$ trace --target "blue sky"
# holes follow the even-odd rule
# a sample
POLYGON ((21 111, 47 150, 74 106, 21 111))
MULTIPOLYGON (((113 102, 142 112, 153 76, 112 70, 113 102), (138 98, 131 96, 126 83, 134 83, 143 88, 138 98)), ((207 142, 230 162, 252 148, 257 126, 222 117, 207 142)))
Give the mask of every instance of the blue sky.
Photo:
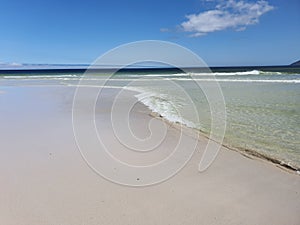
POLYGON ((49 1, 31 0, 22 1, 18 0, 0 0, 0 63, 33 63, 66 64, 91 63, 102 54, 111 49, 125 43, 142 40, 160 40, 173 42, 188 48, 196 53, 210 66, 270 65, 279 65, 288 64, 300 59, 300 0, 230 0, 226 1, 218 0, 176 0, 172 1, 160 0, 145 1, 141 0, 113 1, 93 0, 79 1, 53 0, 49 1))

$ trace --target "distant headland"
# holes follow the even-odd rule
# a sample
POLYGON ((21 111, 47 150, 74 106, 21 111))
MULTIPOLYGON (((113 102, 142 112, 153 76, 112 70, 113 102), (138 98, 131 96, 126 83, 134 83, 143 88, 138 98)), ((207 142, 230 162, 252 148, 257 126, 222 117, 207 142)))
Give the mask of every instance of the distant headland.
POLYGON ((291 64, 291 66, 300 66, 300 60, 297 61, 291 64))

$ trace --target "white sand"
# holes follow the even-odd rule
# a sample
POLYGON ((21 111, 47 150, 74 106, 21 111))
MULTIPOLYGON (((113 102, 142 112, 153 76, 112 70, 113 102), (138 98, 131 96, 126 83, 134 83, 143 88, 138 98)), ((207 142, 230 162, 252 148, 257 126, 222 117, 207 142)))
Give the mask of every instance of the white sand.
MULTIPOLYGON (((71 114, 74 88, 70 87, 43 86, 45 87, 13 87, 1 89, 6 92, 0 95, 0 144, 0 225, 73 225, 126 224, 130 225, 155 224, 252 224, 300 224, 300 176, 279 168, 268 162, 248 158, 236 152, 223 148, 215 161, 209 169, 203 173, 198 173, 198 164, 207 141, 205 137, 200 137, 197 149, 193 157, 186 167, 175 176, 164 183, 144 188, 132 188, 115 184, 104 179, 92 171, 80 155, 73 135, 71 114)), ((121 155, 123 160, 138 162, 144 160, 151 162, 168 154, 173 147, 172 143, 178 140, 179 130, 168 125, 167 142, 161 148, 161 154, 145 159, 135 158, 129 154, 121 155)), ((149 132, 143 125, 153 119, 145 107, 138 105, 133 113, 132 121, 134 129, 139 129, 141 137, 149 132)), ((99 121, 110 123, 107 119, 110 114, 103 105, 96 109, 99 121)), ((122 148, 109 133, 101 131, 116 152, 121 152, 122 148)), ((189 140, 189 135, 184 135, 184 140, 189 140)), ((160 119, 154 119, 159 123, 165 123, 160 119)), ((107 100, 111 93, 107 92, 107 100)))

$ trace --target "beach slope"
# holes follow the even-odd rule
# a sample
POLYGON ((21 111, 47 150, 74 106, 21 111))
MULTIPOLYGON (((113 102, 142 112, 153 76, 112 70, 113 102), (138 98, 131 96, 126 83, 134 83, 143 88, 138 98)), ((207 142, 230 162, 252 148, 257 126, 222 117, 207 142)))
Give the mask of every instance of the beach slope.
MULTIPOLYGON (((239 153, 223 147, 216 159, 209 169, 202 173, 198 172, 198 165, 208 140, 203 135, 198 138, 196 152, 186 166, 174 177, 158 185, 136 188, 119 185, 104 179, 93 171, 82 157, 73 134, 72 121, 72 104, 75 88, 61 85, 49 86, 8 86, 0 88, 0 122, 1 126, 0 135, 1 146, 0 153, 0 224, 11 225, 70 225, 126 224, 130 225, 163 224, 228 224, 233 225, 250 224, 265 225, 300 224, 300 177, 296 174, 278 167, 272 163, 247 157, 239 153)), ((154 118, 155 124, 167 127, 166 143, 159 154, 144 160, 151 162, 168 154, 173 148, 172 143, 176 142, 181 134, 177 126, 172 125, 159 118, 154 118)), ((153 118, 150 111, 142 104, 137 104, 132 111, 132 126, 141 135, 147 134, 144 124, 148 124, 153 118)), ((105 104, 96 107, 96 121, 100 122, 104 127, 110 123, 109 119, 110 112, 105 104)), ((115 151, 121 152, 127 149, 115 141, 103 128, 99 134, 104 135, 115 151)), ((182 138, 187 142, 195 138, 189 129, 184 128, 182 138)), ((131 158, 130 154, 122 154, 124 160, 139 162, 140 158, 131 158)), ((105 96, 108 101, 114 94, 114 90, 106 89, 105 96)), ((83 103, 81 115, 85 116, 85 108, 83 103)), ((127 92, 129 97, 134 98, 134 93, 127 92)))

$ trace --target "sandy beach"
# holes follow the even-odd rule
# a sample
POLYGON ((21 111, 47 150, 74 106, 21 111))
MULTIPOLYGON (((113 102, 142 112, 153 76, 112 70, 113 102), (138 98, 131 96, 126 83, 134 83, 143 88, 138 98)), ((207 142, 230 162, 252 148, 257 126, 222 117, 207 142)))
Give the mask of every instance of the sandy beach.
MULTIPOLYGON (((238 152, 222 147, 215 161, 205 172, 198 172, 198 165, 208 140, 203 135, 198 138, 195 153, 185 167, 170 179, 162 183, 146 187, 128 187, 111 182, 93 171, 81 155, 74 136, 72 122, 72 106, 75 87, 60 85, 31 85, 17 86, 9 85, 0 87, 0 143, 0 225, 89 225, 110 224, 114 225, 179 224, 234 224, 265 225, 300 224, 300 176, 294 172, 286 170, 266 161, 245 156, 238 152)), ((152 152, 146 157, 127 152, 125 146, 117 140, 109 128, 111 112, 108 110, 116 90, 104 89, 105 102, 96 104, 96 122, 102 128, 99 132, 114 154, 118 155, 122 161, 137 164, 152 163, 169 155, 177 141, 181 136, 185 148, 194 142, 196 135, 189 129, 184 128, 182 134, 176 125, 169 124, 162 119, 151 116, 150 110, 140 103, 135 105, 130 115, 130 122, 133 130, 142 138, 149 135, 148 123, 152 121, 152 133, 156 127, 165 127, 167 132, 162 144, 157 148, 158 154, 152 152)), ((119 100, 123 102, 135 98, 134 93, 128 91, 125 98, 119 100)), ((82 101, 80 113, 84 119, 87 108, 82 101)), ((122 176, 122 171, 117 171, 115 176, 122 176)), ((121 116, 122 108, 119 112, 115 117, 121 116)))

